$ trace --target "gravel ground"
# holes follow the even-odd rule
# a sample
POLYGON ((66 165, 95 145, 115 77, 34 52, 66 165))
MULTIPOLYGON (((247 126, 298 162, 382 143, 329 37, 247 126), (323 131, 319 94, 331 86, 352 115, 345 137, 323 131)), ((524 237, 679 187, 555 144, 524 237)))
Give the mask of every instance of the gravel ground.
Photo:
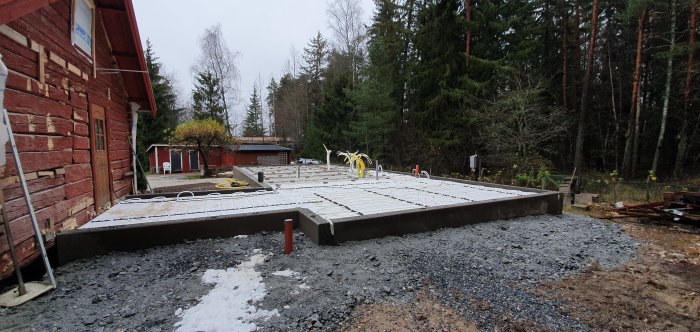
POLYGON ((523 325, 562 330, 588 330, 584 324, 561 314, 556 303, 536 295, 533 290, 540 282, 555 280, 578 273, 591 264, 613 267, 635 256, 639 244, 621 231, 618 226, 586 217, 565 214, 558 216, 540 216, 493 222, 406 236, 348 243, 333 247, 318 247, 299 234, 295 238, 295 252, 289 258, 281 254, 282 234, 259 234, 242 238, 203 240, 131 253, 119 253, 73 262, 57 270, 58 290, 18 308, 0 310, 0 330, 62 330, 66 331, 97 330, 173 330, 180 317, 174 314, 195 305, 214 286, 202 283, 202 276, 207 269, 223 269, 233 267, 249 259, 255 248, 270 254, 255 270, 261 272, 267 293, 266 298, 255 304, 259 309, 276 310, 280 313, 266 321, 255 322, 260 330, 336 330, 358 304, 383 303, 411 303, 419 292, 427 292, 483 329, 512 328, 523 325), (300 273, 291 277, 272 274, 287 269, 300 273))

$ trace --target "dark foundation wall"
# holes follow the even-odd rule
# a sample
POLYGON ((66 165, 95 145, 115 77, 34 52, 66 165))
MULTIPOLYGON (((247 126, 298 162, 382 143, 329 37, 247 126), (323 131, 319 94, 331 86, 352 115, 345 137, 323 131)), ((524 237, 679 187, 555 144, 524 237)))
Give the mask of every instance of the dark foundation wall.
MULTIPOLYGON (((92 63, 71 44, 71 0, 59 0, 0 27, 0 53, 10 70, 5 98, 5 106, 8 110, 24 171, 41 227, 60 232, 76 228, 90 220, 95 213, 91 156, 90 121, 90 104, 96 104, 105 108, 110 190, 112 199, 126 195, 131 191, 132 179, 130 152, 128 142, 130 117, 124 85, 120 75, 94 74, 92 63)), ((8 144, 8 168, 3 181, 7 215, 22 265, 26 265, 38 256, 31 226, 11 151, 8 144)), ((94 37, 96 48, 96 67, 111 68, 115 62, 101 19, 98 13, 94 37)), ((3 234, 0 238, 0 279, 9 275, 12 271, 6 238, 3 234)))
MULTIPOLYGON (((77 230, 59 234, 57 251, 61 265, 79 258, 108 253, 112 251, 129 251, 162 245, 180 243, 185 240, 228 237, 264 231, 282 231, 284 220, 288 218, 295 220, 295 226, 314 242, 320 245, 331 245, 343 242, 364 240, 389 236, 396 236, 437 230, 443 228, 453 228, 475 223, 545 214, 560 214, 562 210, 562 201, 559 193, 532 189, 533 195, 431 208, 420 209, 340 219, 333 222, 327 220, 307 209, 300 208, 263 213, 255 213, 167 222, 134 224, 130 226, 115 226, 110 228, 77 230)), ((509 188, 513 187, 494 185, 494 187, 509 188)))

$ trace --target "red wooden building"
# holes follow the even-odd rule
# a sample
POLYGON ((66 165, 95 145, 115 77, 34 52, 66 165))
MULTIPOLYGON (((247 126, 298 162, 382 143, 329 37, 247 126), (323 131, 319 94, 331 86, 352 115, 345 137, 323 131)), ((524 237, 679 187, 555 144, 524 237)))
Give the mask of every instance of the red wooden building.
MULTIPOLYGON (((111 205, 116 198, 129 194, 133 187, 132 155, 128 138, 137 111, 155 114, 156 110, 131 0, 0 0, 0 55, 10 71, 3 106, 8 110, 21 160, 39 222, 47 234, 77 228, 111 205)), ((12 155, 7 147, 7 171, 2 181, 5 198, 6 222, 10 223, 19 258, 24 266, 32 261, 38 254, 12 155)), ((0 280, 12 272, 5 234, 0 236, 0 280)), ((46 239, 48 246, 53 244, 50 234, 46 239)))
MULTIPOLYGON (((238 165, 282 165, 289 164, 292 150, 275 144, 242 144, 222 147, 213 147, 209 154, 209 166, 211 170, 223 169, 228 169, 238 165)), ((173 172, 195 172, 201 169, 203 162, 201 157, 196 151, 180 146, 170 146, 166 144, 153 144, 146 150, 149 154, 150 169, 151 173, 158 174, 163 173, 163 162, 170 162, 173 172)))

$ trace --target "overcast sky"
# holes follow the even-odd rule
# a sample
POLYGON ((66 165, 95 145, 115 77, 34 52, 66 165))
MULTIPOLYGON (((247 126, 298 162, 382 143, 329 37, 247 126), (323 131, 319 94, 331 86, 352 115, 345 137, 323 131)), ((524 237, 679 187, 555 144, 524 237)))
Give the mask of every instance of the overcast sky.
MULTIPOLYGON (((279 78, 284 69, 293 45, 300 53, 308 42, 319 31, 328 39, 332 38, 328 25, 326 10, 328 6, 328 0, 242 0, 231 1, 209 0, 187 1, 183 0, 133 0, 135 11, 144 48, 147 39, 151 40, 156 55, 164 65, 166 71, 174 73, 184 96, 183 101, 189 100, 192 88, 192 77, 191 68, 199 54, 199 38, 206 28, 221 22, 223 33, 230 48, 239 54, 237 64, 240 73, 241 97, 242 103, 237 106, 238 115, 247 102, 254 85, 260 76, 265 88, 271 77, 279 78)), ((373 0, 356 0, 360 2, 368 25, 374 10, 373 0)))

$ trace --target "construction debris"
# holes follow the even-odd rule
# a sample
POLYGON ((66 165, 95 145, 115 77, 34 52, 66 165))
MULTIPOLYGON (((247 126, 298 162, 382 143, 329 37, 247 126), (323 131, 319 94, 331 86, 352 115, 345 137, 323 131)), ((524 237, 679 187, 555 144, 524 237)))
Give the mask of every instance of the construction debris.
POLYGON ((603 218, 609 219, 631 217, 639 218, 640 220, 670 222, 683 224, 700 227, 700 192, 668 192, 663 195, 664 201, 645 204, 614 209, 610 215, 603 218))

